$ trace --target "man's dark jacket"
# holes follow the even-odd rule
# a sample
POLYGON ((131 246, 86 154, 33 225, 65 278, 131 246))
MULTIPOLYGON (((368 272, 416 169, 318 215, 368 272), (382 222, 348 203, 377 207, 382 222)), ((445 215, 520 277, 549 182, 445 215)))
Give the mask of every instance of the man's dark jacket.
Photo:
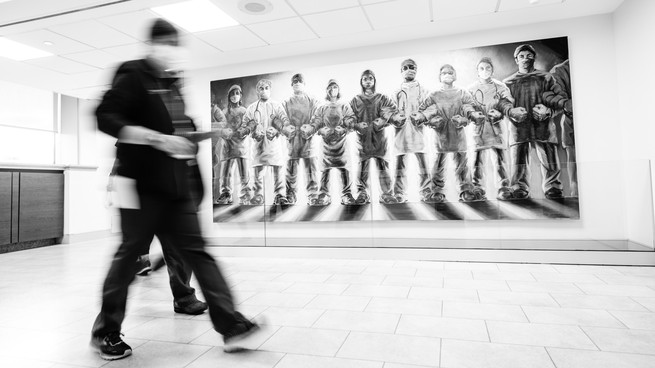
MULTIPOLYGON (((173 120, 185 120, 195 129, 190 118, 184 115, 184 104, 177 83, 177 78, 160 78, 158 72, 148 60, 127 61, 119 67, 113 80, 111 88, 104 96, 96 111, 97 121, 99 130, 117 138, 121 129, 128 125, 145 127, 169 135, 174 133, 173 120)), ((129 144, 118 142, 116 155, 119 163, 116 174, 121 176, 136 179, 138 192, 142 194, 147 193, 161 195, 172 199, 187 198, 192 194, 189 179, 198 168, 189 166, 196 160, 181 160, 172 158, 165 153, 147 145, 129 144)))

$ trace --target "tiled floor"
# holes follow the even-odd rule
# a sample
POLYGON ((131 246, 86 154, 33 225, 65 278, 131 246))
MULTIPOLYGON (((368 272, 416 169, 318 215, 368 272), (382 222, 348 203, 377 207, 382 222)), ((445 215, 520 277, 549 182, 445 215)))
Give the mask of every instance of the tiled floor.
POLYGON ((131 287, 123 338, 135 349, 132 357, 112 362, 101 360, 88 346, 90 328, 98 308, 101 284, 118 240, 103 239, 0 255, 0 367, 15 368, 131 367, 330 368, 487 368, 638 368, 655 367, 655 268, 641 267, 548 265, 327 259, 280 259, 220 257, 219 261, 234 290, 239 309, 249 316, 265 316, 267 324, 254 350, 233 354, 223 354, 219 335, 212 330, 207 314, 193 317, 174 313, 165 270, 137 279, 131 287))

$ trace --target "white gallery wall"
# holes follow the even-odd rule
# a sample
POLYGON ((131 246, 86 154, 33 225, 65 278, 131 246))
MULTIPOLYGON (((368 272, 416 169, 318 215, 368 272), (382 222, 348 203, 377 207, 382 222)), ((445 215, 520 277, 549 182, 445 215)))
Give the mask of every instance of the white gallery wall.
MULTIPOLYGON (((580 209, 580 220, 478 221, 440 221, 434 222, 406 221, 318 223, 212 223, 211 205, 209 199, 204 202, 203 223, 213 237, 246 238, 270 238, 360 238, 358 245, 374 244, 374 238, 501 239, 568 239, 633 240, 650 246, 653 242, 651 192, 643 185, 636 189, 647 193, 634 193, 635 188, 622 179, 625 174, 636 175, 642 174, 647 166, 633 160, 638 157, 651 157, 654 151, 647 145, 643 146, 643 156, 637 156, 630 147, 636 135, 645 143, 650 139, 645 130, 635 134, 632 129, 616 129, 623 124, 628 124, 626 114, 617 101, 625 100, 619 80, 627 74, 634 78, 635 68, 629 65, 630 59, 641 57, 633 50, 623 60, 616 55, 615 36, 631 39, 634 25, 622 26, 620 18, 625 17, 625 22, 630 23, 631 14, 642 10, 626 8, 625 14, 610 14, 433 38, 272 60, 260 61, 214 69, 199 70, 188 73, 186 93, 189 114, 200 121, 203 129, 210 129, 210 82, 214 80, 271 72, 289 71, 362 61, 396 57, 399 61, 414 54, 443 51, 536 39, 568 36, 574 101, 577 152, 579 165, 580 209), (651 221, 643 221, 643 226, 632 226, 635 222, 634 215, 642 219, 647 211, 651 221), (634 194, 639 198, 648 199, 647 203, 636 203, 634 194), (617 68, 617 63, 626 69, 617 68)), ((207 186, 210 185, 211 170, 209 146, 204 145, 201 163, 207 186)), ((419 79, 436 78, 437 71, 420 70, 419 79)), ((635 1, 628 0, 626 6, 635 6, 635 1)), ((650 89, 651 83, 642 87, 643 92, 650 89)), ((648 67, 638 71, 648 74, 648 67)), ((633 120, 630 124, 639 124, 633 120)))
MULTIPOLYGON (((621 132, 623 157, 635 166, 641 167, 655 159, 655 151, 653 144, 655 129, 655 117, 649 115, 655 100, 655 74, 652 70, 655 57, 653 38, 655 34, 655 0, 627 0, 613 13, 615 48, 619 96, 617 101, 620 118, 609 124, 607 128, 621 132)), ((626 226, 629 238, 639 239, 646 236, 643 230, 653 223, 652 196, 632 196, 630 206, 639 215, 632 218, 626 226)), ((645 190, 652 191, 653 171, 651 166, 649 172, 645 173, 640 170, 624 176, 624 185, 628 192, 640 193, 645 190)), ((614 141, 607 141, 607 145, 612 145, 614 141)))

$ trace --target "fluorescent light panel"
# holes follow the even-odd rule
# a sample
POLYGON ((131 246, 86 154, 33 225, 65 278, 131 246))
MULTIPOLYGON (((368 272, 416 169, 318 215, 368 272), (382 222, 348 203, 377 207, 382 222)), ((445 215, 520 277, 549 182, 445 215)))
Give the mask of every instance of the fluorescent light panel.
POLYGON ((0 57, 3 57, 18 61, 21 61, 39 58, 53 56, 53 54, 12 40, 6 38, 0 37, 0 57))
POLYGON ((172 22, 190 32, 198 32, 239 25, 240 24, 208 0, 192 0, 173 4, 150 8, 155 12, 172 22))

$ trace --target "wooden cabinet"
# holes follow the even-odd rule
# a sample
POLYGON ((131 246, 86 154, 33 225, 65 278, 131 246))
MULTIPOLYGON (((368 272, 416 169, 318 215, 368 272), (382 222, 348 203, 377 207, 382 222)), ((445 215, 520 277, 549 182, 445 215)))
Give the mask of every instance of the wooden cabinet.
POLYGON ((12 217, 12 172, 0 172, 0 244, 4 244, 11 243, 12 217))
POLYGON ((64 175, 62 170, 0 169, 0 244, 8 244, 28 242, 59 238, 63 237, 64 205, 64 175))

